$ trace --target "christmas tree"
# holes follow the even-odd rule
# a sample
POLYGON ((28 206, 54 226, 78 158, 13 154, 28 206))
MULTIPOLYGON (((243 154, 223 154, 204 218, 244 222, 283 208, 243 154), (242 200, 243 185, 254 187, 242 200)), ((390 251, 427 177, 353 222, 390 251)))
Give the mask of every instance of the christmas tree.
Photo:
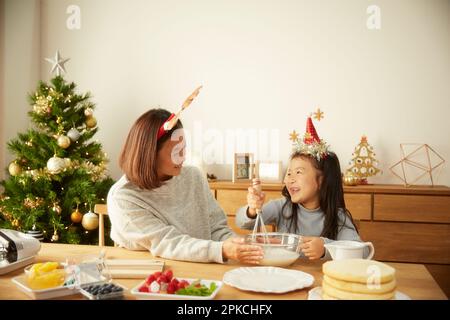
POLYGON ((351 167, 346 171, 352 173, 358 180, 360 184, 367 184, 367 178, 375 175, 381 171, 375 166, 378 165, 373 148, 368 142, 366 136, 362 136, 360 143, 355 147, 355 151, 352 155, 353 157, 350 163, 351 167))
POLYGON ((114 181, 107 175, 106 165, 107 159, 100 143, 91 140, 98 130, 96 119, 93 114, 95 106, 90 100, 90 93, 80 94, 75 92, 76 86, 73 82, 69 83, 60 75, 64 68, 64 64, 68 59, 62 60, 57 52, 55 59, 49 61, 53 63, 52 71, 56 71, 56 76, 50 80, 50 84, 40 81, 36 91, 28 96, 32 107, 28 114, 33 124, 29 130, 8 142, 8 149, 15 155, 15 159, 9 165, 8 169, 10 176, 2 182, 4 190, 0 198, 0 228, 8 228, 40 235, 44 241, 91 244, 98 242, 98 217, 91 212, 95 203, 104 203, 107 193, 114 181))

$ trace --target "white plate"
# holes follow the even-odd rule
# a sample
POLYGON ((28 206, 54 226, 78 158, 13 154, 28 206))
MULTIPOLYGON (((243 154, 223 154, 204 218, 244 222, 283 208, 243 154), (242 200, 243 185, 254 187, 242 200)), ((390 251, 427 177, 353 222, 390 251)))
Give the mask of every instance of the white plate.
MULTIPOLYGON (((143 285, 145 281, 143 281, 140 283, 130 291, 132 295, 136 296, 137 299, 142 300, 212 300, 217 294, 223 285, 222 281, 214 280, 201 280, 200 284, 210 287, 211 283, 214 282, 216 283, 217 287, 213 293, 209 296, 199 296, 183 295, 171 294, 155 293, 139 292, 139 288, 143 285)), ((191 283, 199 279, 185 278, 176 278, 180 281, 185 280, 191 283)))
MULTIPOLYGON (((322 300, 322 287, 318 286, 320 287, 316 287, 310 290, 308 294, 308 300, 322 300)), ((407 295, 401 292, 397 291, 396 290, 395 296, 395 300, 411 300, 411 298, 407 295)))
POLYGON ((241 290, 268 293, 284 293, 312 286, 314 282, 314 277, 307 273, 296 270, 292 270, 275 267, 243 267, 229 271, 224 274, 223 281, 227 285, 235 287, 241 290))
POLYGON ((21 260, 11 263, 9 263, 5 265, 0 265, 0 275, 2 275, 23 267, 29 264, 33 263, 36 256, 30 256, 32 257, 25 258, 21 260))
POLYGON ((68 286, 61 286, 49 289, 36 290, 29 288, 26 282, 26 275, 22 275, 16 277, 12 279, 12 282, 16 284, 18 288, 32 299, 48 299, 66 296, 77 294, 79 293, 79 289, 74 285, 68 286))

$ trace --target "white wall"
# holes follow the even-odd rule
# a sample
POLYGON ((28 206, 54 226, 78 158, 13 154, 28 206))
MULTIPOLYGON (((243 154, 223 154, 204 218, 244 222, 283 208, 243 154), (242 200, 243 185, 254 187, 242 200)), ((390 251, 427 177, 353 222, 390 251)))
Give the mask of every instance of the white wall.
MULTIPOLYGON (((40 57, 41 77, 49 80, 50 65, 42 58, 53 56, 56 49, 60 49, 63 56, 72 58, 67 64, 67 79, 75 81, 81 91, 90 90, 98 107, 96 114, 100 128, 98 136, 111 160, 110 169, 115 178, 119 177, 117 158, 129 128, 137 117, 151 107, 160 106, 174 111, 197 84, 204 84, 204 90, 183 117, 185 127, 195 138, 204 139, 203 144, 209 151, 220 144, 220 139, 211 144, 211 138, 239 128, 262 130, 278 130, 277 146, 270 145, 285 163, 290 151, 289 131, 303 132, 307 115, 318 107, 325 111, 325 119, 316 125, 319 135, 328 142, 340 157, 342 167, 346 168, 354 148, 362 134, 367 135, 377 154, 383 174, 370 180, 377 183, 400 183, 389 171, 389 167, 400 158, 399 144, 407 142, 428 143, 446 159, 450 159, 449 127, 450 109, 450 2, 446 0, 338 0, 282 0, 214 0, 131 0, 41 0, 41 46, 40 57), (67 7, 73 3, 81 8, 81 30, 70 30, 66 27, 67 7), (368 30, 366 8, 373 3, 381 7, 381 30, 368 30), (194 129, 200 126, 206 135, 198 135, 194 129)), ((15 117, 24 117, 25 85, 11 85, 15 99, 6 105, 5 113, 14 108, 15 117)), ((209 166, 207 170, 225 179, 231 176, 231 164, 209 166)), ((437 178, 437 183, 450 185, 450 174, 447 163, 437 178)), ((5 118, 5 137, 13 136, 24 125, 8 124, 5 118)), ((224 145, 221 152, 231 160, 232 151, 224 145)), ((16 76, 7 70, 7 83, 16 76)), ((21 47, 6 50, 20 54, 21 47)), ((6 37, 16 35, 16 31, 6 31, 6 37)), ((16 8, 10 8, 10 12, 19 15, 16 8)), ((29 43, 25 36, 20 43, 29 43)))
POLYGON ((0 157, 0 179, 5 178, 4 169, 14 157, 7 151, 6 142, 16 137, 17 132, 22 132, 28 129, 29 125, 27 114, 31 107, 28 105, 27 94, 35 89, 40 76, 41 59, 40 54, 40 5, 38 0, 5 0, 0 4, 3 8, 2 16, 0 20, 0 41, 0 69, 1 73, 0 82, 0 142, 1 146, 0 157))

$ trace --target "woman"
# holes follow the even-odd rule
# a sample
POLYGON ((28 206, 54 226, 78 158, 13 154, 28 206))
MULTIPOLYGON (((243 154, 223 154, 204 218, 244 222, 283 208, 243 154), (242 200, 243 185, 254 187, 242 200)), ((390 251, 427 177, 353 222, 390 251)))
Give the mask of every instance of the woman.
POLYGON ((183 166, 185 154, 185 143, 181 120, 170 131, 161 133, 161 128, 172 117, 168 111, 161 109, 152 109, 141 116, 131 128, 121 154, 119 164, 125 175, 110 188, 107 201, 110 219, 112 224, 111 237, 119 245, 132 250, 148 249, 155 256, 171 259, 199 262, 213 262, 222 263, 228 259, 238 260, 245 263, 256 263, 262 258, 262 249, 256 246, 245 244, 242 238, 236 237, 227 225, 226 216, 210 192, 206 178, 194 167, 183 166))

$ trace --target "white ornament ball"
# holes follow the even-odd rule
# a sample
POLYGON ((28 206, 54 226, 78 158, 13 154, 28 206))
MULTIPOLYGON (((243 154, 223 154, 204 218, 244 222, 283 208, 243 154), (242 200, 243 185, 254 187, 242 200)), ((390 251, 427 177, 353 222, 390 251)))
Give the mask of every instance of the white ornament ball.
POLYGON ((82 225, 85 229, 89 231, 93 230, 97 229, 99 224, 99 220, 98 215, 90 211, 83 215, 82 221, 82 225))
POLYGON ((58 138, 57 142, 58 146, 59 146, 64 149, 68 148, 70 146, 71 140, 66 136, 62 135, 58 138))
POLYGON ((11 176, 16 176, 20 174, 22 170, 20 165, 14 162, 11 162, 8 169, 11 176))
POLYGON ((58 234, 55 233, 52 237, 51 240, 53 242, 55 242, 59 240, 59 238, 58 234))
POLYGON ((78 140, 79 139, 81 135, 79 131, 75 128, 73 128, 68 131, 67 135, 70 139, 71 140, 74 142, 78 140))
POLYGON ((51 158, 50 158, 47 163, 47 168, 51 174, 57 174, 60 172, 64 169, 66 165, 66 161, 63 159, 55 156, 51 158))
POLYGON ((93 109, 91 108, 86 108, 84 111, 85 116, 87 117, 91 117, 93 114, 93 109))

